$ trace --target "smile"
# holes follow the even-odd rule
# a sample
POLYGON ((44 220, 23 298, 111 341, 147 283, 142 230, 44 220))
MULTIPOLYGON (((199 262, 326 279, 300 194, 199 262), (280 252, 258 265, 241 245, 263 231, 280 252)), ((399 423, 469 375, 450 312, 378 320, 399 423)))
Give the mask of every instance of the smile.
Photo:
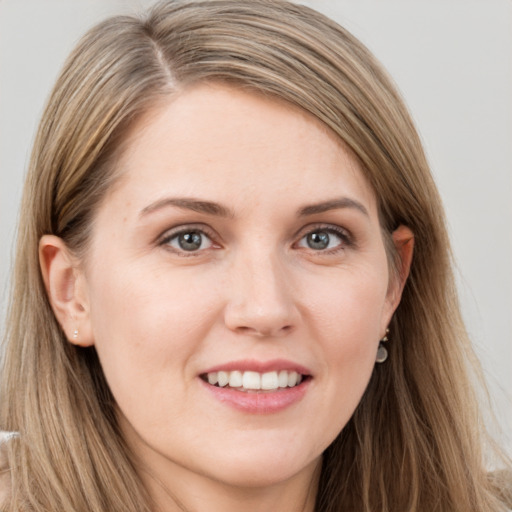
POLYGON ((273 371, 262 373, 254 371, 247 371, 236 370, 232 371, 216 371, 201 375, 201 378, 210 385, 222 388, 228 387, 240 391, 275 391, 280 389, 291 388, 299 385, 303 380, 305 376, 295 371, 287 370, 273 371))
POLYGON ((249 360, 241 360, 222 363, 217 366, 207 369, 198 376, 203 388, 217 401, 224 405, 228 406, 244 413, 265 415, 282 412, 300 402, 312 387, 313 375, 309 369, 292 361, 280 359, 263 361, 249 360))

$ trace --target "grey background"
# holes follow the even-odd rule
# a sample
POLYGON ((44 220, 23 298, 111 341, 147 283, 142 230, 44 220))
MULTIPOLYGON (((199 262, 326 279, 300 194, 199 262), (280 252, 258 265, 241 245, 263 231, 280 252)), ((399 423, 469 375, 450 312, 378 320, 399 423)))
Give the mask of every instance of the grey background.
MULTIPOLYGON (((333 17, 360 38, 386 66, 401 90, 419 127, 435 176, 445 203, 457 266, 457 274, 463 310, 469 331, 483 364, 502 429, 502 441, 512 447, 512 101, 512 0, 313 0, 305 3, 333 17)), ((9 272, 12 261, 12 245, 23 179, 35 130, 46 98, 63 61, 81 34, 94 23, 110 14, 140 11, 153 2, 140 0, 0 0, 0 241, 0 328, 5 313, 9 272)))

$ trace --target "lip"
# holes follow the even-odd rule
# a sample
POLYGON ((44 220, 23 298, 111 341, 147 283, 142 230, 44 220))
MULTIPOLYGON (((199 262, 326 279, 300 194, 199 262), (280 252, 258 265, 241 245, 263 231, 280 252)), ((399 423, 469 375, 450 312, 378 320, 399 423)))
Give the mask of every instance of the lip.
POLYGON ((283 388, 279 390, 271 392, 253 392, 249 391, 245 392, 235 390, 231 388, 222 388, 211 385, 199 378, 198 379, 202 386, 217 400, 226 405, 246 413, 257 414, 271 414, 280 412, 297 403, 304 397, 310 385, 311 379, 307 379, 297 386, 290 388, 283 388))
POLYGON ((312 378, 310 371, 303 366, 283 359, 278 359, 263 362, 251 360, 234 361, 212 367, 200 374, 198 379, 202 386, 219 402, 242 412, 252 414, 274 414, 285 410, 302 400, 310 386, 312 378), (240 391, 230 388, 214 386, 203 380, 200 375, 221 371, 236 371, 253 371, 261 373, 285 370, 294 371, 308 377, 298 385, 290 388, 281 388, 275 391, 240 391))
POLYGON ((282 359, 276 359, 267 361, 245 360, 233 361, 221 364, 207 369, 200 373, 204 374, 221 371, 234 371, 238 370, 243 371, 252 371, 262 373, 273 371, 279 371, 283 370, 294 371, 303 375, 312 376, 311 371, 307 368, 294 362, 282 359))

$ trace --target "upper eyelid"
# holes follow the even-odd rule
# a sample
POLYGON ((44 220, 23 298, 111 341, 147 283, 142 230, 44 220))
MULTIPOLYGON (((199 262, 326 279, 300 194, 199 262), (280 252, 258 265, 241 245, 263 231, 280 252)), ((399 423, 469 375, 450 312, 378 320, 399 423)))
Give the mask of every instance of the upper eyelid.
POLYGON ((341 235, 345 235, 348 239, 353 239, 353 236, 350 230, 341 226, 335 224, 325 223, 319 222, 321 223, 314 223, 303 227, 295 233, 295 238, 299 237, 301 238, 306 235, 317 230, 333 231, 334 232, 341 235))
POLYGON ((211 239, 219 238, 217 234, 210 228, 203 224, 199 224, 193 223, 191 224, 185 224, 168 229, 158 236, 157 242, 161 243, 178 235, 185 232, 192 231, 197 231, 203 233, 211 239))

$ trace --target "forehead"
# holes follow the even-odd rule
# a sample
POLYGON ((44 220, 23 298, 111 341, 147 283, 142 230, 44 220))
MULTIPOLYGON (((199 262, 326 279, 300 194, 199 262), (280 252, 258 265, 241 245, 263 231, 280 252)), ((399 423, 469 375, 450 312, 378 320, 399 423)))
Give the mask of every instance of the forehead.
POLYGON ((201 84, 171 97, 145 114, 130 129, 123 145, 124 149, 118 164, 121 177, 119 186, 125 185, 139 196, 150 194, 216 195, 219 201, 235 201, 237 192, 243 200, 262 201, 276 199, 275 191, 288 200, 311 201, 325 199, 325 195, 353 194, 366 202, 371 210, 375 205, 374 194, 363 175, 358 160, 333 132, 310 114, 285 102, 236 88, 217 84, 201 84))

